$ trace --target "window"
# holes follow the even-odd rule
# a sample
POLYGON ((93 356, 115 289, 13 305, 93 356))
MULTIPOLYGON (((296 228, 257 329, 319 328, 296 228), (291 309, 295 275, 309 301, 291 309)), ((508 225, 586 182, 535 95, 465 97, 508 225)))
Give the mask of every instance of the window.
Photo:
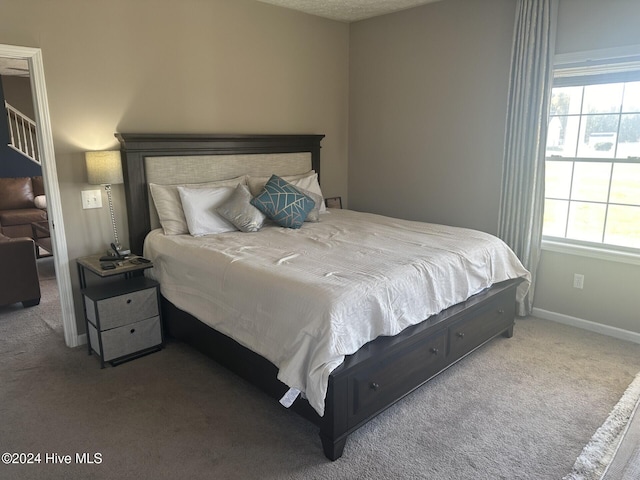
POLYGON ((640 67, 630 71, 610 73, 600 64, 597 75, 584 68, 580 74, 563 75, 562 70, 557 70, 551 99, 546 151, 545 200, 543 232, 545 239, 590 246, 599 246, 614 250, 630 250, 640 254, 640 67))

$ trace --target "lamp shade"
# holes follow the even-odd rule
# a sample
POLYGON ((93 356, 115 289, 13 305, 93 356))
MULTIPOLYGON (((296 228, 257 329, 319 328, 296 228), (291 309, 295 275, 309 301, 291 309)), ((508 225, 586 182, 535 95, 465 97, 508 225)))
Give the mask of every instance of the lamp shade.
POLYGON ((85 157, 89 184, 100 184, 104 185, 111 184, 123 184, 123 179, 120 152, 116 151, 91 151, 85 153, 85 157))

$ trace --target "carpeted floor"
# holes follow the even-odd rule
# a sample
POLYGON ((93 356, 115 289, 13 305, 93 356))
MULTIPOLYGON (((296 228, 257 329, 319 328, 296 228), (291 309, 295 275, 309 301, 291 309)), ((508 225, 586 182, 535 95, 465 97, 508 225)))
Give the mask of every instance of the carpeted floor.
POLYGON ((25 465, 0 465, 0 478, 41 479, 103 479, 124 478, 151 479, 308 479, 559 479, 572 470, 573 463, 640 369, 640 346, 535 318, 517 320, 514 338, 497 338, 351 435, 342 458, 332 463, 324 458, 315 427, 184 344, 169 342, 164 350, 117 367, 100 370, 97 358, 88 356, 85 347, 74 349, 65 347, 61 327, 45 315, 6 307, 0 311, 0 452, 40 453, 40 463, 25 465), (76 454, 95 460, 101 463, 77 463, 76 454), (69 454, 71 464, 52 463, 69 454))

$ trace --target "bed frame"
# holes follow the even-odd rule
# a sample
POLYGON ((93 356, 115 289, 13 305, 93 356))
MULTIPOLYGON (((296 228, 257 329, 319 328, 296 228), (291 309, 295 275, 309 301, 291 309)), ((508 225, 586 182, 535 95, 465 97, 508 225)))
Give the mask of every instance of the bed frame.
MULTIPOLYGON (((513 334, 516 289, 521 280, 511 280, 496 284, 485 291, 391 337, 380 337, 364 346, 333 371, 329 378, 324 417, 320 417, 303 398, 298 398, 291 408, 318 425, 324 453, 331 461, 341 457, 349 434, 453 364, 499 334, 510 338, 513 334)), ((320 145, 323 135, 181 135, 115 134, 121 144, 131 252, 142 254, 144 238, 151 228, 148 193, 145 171, 145 157, 310 152, 312 167, 320 175, 320 145)), ((163 298, 163 321, 167 334, 192 345, 278 400, 289 388, 277 379, 277 368, 270 362, 179 309, 163 298)))

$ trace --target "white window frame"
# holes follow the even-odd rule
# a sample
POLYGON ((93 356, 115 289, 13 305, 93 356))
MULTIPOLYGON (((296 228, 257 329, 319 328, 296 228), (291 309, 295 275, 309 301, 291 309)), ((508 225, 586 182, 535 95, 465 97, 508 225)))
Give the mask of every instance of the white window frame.
MULTIPOLYGON (((640 70, 640 45, 633 45, 624 47, 554 55, 554 78, 593 75, 605 73, 620 73, 632 70, 640 70)), ((598 244, 576 243, 570 239, 543 237, 542 248, 544 250, 624 263, 640 265, 640 253, 622 247, 614 248, 605 244, 598 244)))

